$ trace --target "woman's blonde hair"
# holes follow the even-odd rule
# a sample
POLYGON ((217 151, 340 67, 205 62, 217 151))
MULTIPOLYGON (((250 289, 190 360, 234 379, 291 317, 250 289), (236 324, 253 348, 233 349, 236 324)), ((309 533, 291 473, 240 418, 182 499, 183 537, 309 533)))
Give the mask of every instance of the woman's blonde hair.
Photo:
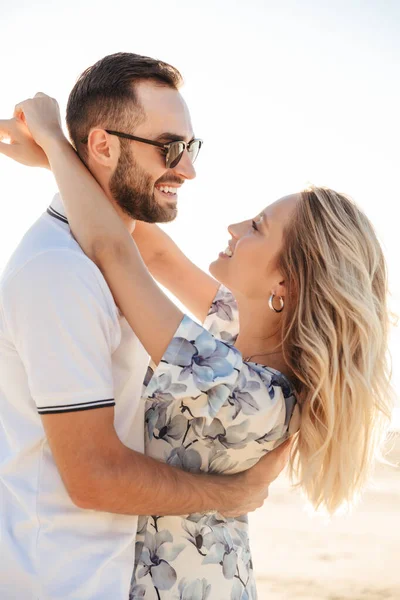
POLYGON ((390 418, 392 402, 387 350, 389 315, 387 305, 387 272, 382 250, 370 221, 350 199, 329 189, 314 187, 302 192, 291 220, 285 231, 279 266, 286 285, 284 320, 283 325, 285 359, 296 377, 302 416, 300 430, 294 443, 290 465, 292 477, 297 480, 315 508, 323 507, 332 514, 342 505, 351 503, 368 480, 373 459, 381 443, 390 418))

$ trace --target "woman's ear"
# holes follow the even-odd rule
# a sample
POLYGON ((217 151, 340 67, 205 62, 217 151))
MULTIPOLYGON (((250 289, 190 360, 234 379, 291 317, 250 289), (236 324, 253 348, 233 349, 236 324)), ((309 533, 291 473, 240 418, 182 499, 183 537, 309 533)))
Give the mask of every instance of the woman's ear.
POLYGON ((283 297, 284 299, 286 292, 286 288, 284 280, 279 281, 276 285, 275 284, 271 290, 271 293, 278 297, 283 297))
POLYGON ((118 139, 114 136, 109 135, 104 129, 97 128, 91 130, 88 137, 88 152, 90 160, 100 166, 114 170, 117 165, 120 154, 120 144, 118 139))

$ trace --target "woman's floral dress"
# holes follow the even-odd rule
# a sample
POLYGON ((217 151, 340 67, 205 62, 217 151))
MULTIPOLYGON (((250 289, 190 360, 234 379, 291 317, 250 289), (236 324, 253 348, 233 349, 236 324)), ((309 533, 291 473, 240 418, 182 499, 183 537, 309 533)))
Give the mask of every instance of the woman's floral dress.
MULTIPOLYGON (((288 436, 289 425, 296 403, 293 388, 286 377, 273 369, 243 360, 240 352, 233 347, 238 331, 238 310, 232 294, 222 286, 214 299, 203 328, 185 315, 159 366, 153 371, 150 367, 145 383, 145 402, 146 454, 159 460, 192 472, 233 474, 249 468, 288 436)), ((249 543, 247 517, 229 518, 210 513, 179 516, 140 517, 137 537, 135 567, 129 599, 164 600, 253 600, 257 598, 249 543)))

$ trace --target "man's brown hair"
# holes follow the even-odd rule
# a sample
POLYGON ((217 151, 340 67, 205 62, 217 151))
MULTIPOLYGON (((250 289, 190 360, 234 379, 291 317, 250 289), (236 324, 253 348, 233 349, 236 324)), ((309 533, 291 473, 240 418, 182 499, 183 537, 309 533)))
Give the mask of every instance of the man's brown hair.
POLYGON ((81 142, 88 134, 91 128, 97 126, 116 130, 121 129, 130 132, 134 126, 143 118, 143 112, 136 97, 134 84, 139 81, 148 80, 160 85, 178 89, 182 83, 182 76, 176 68, 162 61, 131 53, 117 53, 105 57, 97 62, 82 73, 71 92, 68 100, 66 117, 67 125, 71 140, 79 154, 84 161, 87 157, 87 146, 81 142))

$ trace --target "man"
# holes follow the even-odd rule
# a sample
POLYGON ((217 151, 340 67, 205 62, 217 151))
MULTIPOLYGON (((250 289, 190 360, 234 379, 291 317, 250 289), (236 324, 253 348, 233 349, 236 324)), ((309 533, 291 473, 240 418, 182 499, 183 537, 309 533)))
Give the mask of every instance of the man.
MULTIPOLYGON (((229 514, 241 514, 262 505, 268 482, 277 476, 285 461, 285 448, 269 455, 248 473, 226 477, 191 474, 143 456, 144 433, 143 404, 139 399, 148 357, 114 303, 110 290, 97 267, 86 257, 71 235, 59 194, 46 212, 28 231, 6 267, 0 286, 0 399, 1 403, 0 470, 0 597, 5 600, 13 598, 127 600, 133 566, 137 516, 143 514, 181 514, 214 510, 229 514)), ((136 219, 151 222, 169 221, 176 216, 178 187, 195 176, 193 161, 200 146, 194 139, 189 112, 178 90, 182 80, 177 70, 162 62, 132 54, 122 53, 106 57, 82 74, 70 95, 67 110, 67 125, 76 150, 105 192, 131 233, 136 219)), ((0 122, 0 132, 11 138, 12 145, 1 144, 1 152, 25 163, 24 150, 28 134, 20 121, 0 122)), ((46 165, 46 156, 36 147, 37 160, 46 165)))

